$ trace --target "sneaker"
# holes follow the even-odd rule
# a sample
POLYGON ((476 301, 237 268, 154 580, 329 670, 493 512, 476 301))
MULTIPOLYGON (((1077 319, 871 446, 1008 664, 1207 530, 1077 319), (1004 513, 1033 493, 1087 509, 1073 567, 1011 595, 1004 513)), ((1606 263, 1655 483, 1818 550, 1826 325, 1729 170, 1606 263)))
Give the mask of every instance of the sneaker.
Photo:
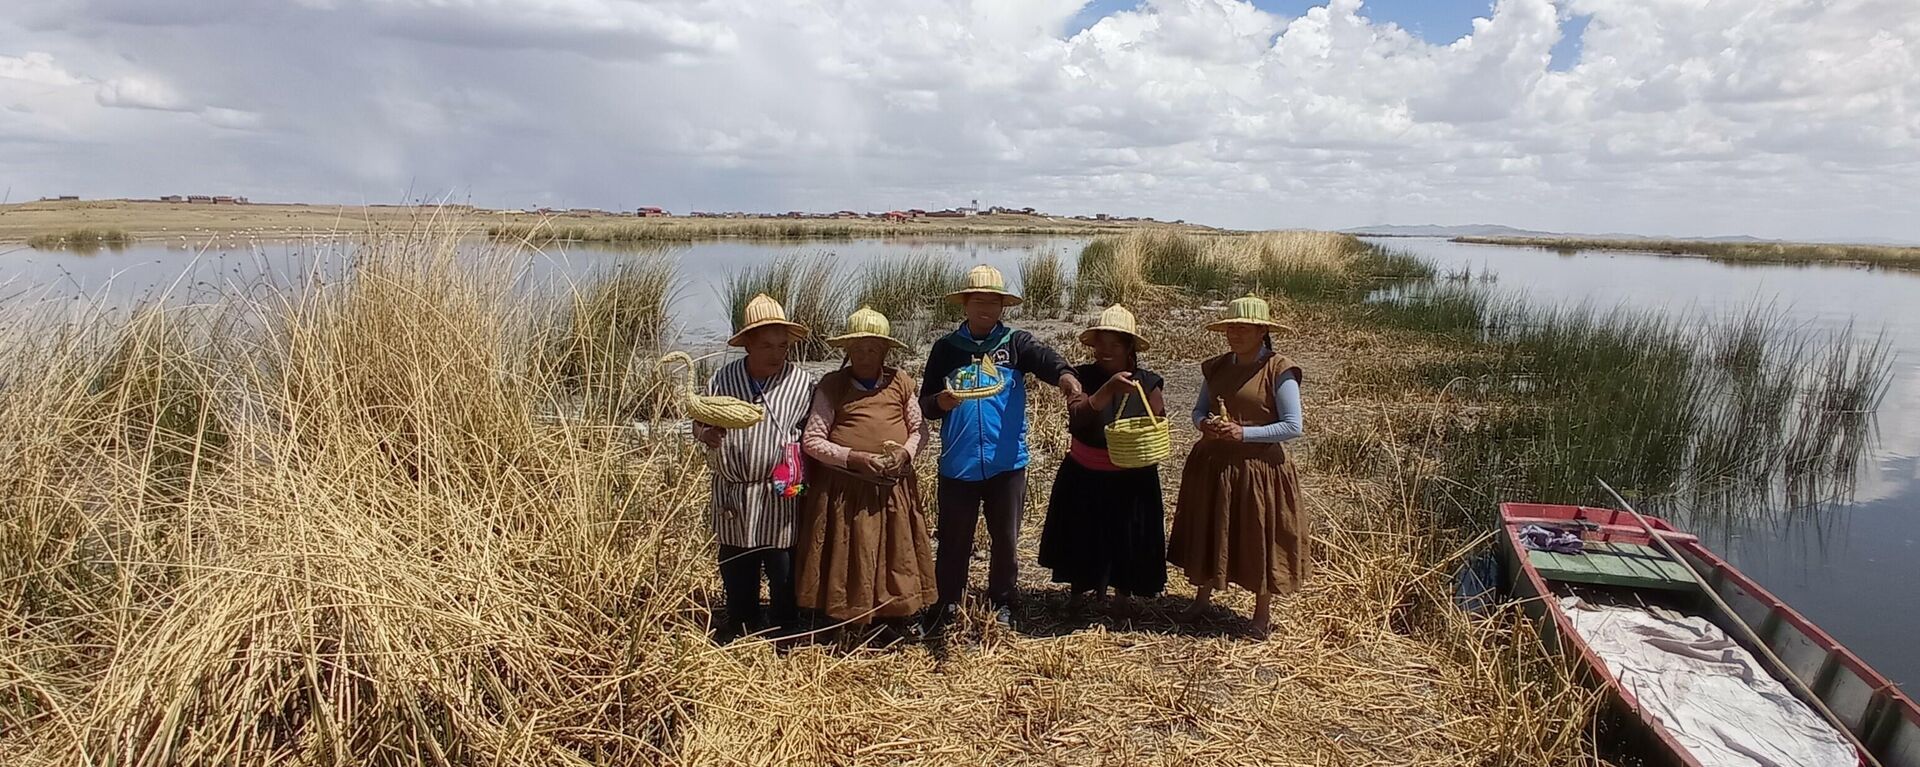
POLYGON ((993 613, 993 621, 1001 628, 1010 631, 1014 629, 1014 623, 1012 611, 1008 606, 998 606, 993 613))

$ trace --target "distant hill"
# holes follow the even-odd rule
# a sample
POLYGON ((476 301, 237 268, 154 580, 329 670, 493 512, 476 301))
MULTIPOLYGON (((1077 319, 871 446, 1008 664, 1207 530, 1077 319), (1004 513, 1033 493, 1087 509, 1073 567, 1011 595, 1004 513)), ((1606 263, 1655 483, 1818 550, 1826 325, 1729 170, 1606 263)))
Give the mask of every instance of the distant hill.
POLYGON ((1359 227, 1343 230, 1345 234, 1380 236, 1420 237, 1548 237, 1561 236, 1554 233, 1521 229, 1500 225, 1481 224, 1477 225, 1386 225, 1359 227))
MULTIPOLYGON (((1472 225, 1386 225, 1359 227, 1342 230, 1342 233, 1367 236, 1416 237, 1565 238, 1619 240, 1681 240, 1701 242, 1739 243, 1757 243, 1774 241, 1746 235, 1699 237, 1669 237, 1624 233, 1589 234, 1553 232, 1523 229, 1501 225, 1478 224, 1472 225)), ((1872 244, 1893 244, 1889 243, 1867 243, 1872 244)))

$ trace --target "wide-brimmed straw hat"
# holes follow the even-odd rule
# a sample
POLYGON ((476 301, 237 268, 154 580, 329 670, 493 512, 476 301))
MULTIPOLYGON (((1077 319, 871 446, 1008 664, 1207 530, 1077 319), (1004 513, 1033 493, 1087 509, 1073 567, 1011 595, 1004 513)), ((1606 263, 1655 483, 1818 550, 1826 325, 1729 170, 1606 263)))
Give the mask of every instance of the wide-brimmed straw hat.
POLYGON ((905 349, 905 344, 891 335, 890 322, 886 316, 871 308, 864 306, 847 317, 846 333, 826 339, 828 344, 838 347, 844 347, 850 342, 864 338, 875 338, 887 341, 891 347, 905 349))
POLYGON ((1134 341, 1134 350, 1143 352, 1149 348, 1149 343, 1138 331, 1135 315, 1123 305, 1115 304, 1103 310, 1093 325, 1083 330, 1077 338, 1081 344, 1091 346, 1096 333, 1100 331, 1114 332, 1130 336, 1134 341))
POLYGON ((966 275, 966 283, 964 287, 947 295, 948 300, 957 303, 963 303, 968 294, 978 293, 998 295, 1006 306, 1016 306, 1024 302, 1021 297, 1006 290, 1004 277, 1001 271, 989 265, 974 266, 966 275))
POLYGON ((727 341, 729 346, 736 347, 744 346, 746 336, 759 328, 770 326, 783 326, 789 331, 790 341, 797 342, 808 337, 811 333, 805 326, 788 320, 781 304, 770 296, 763 293, 754 297, 745 308, 742 327, 727 341))
POLYGON ((1221 332, 1234 325, 1254 326, 1269 330, 1292 330, 1272 319, 1270 305, 1264 300, 1254 296, 1246 296, 1232 301, 1228 306, 1226 313, 1222 318, 1207 325, 1206 329, 1210 331, 1221 332))

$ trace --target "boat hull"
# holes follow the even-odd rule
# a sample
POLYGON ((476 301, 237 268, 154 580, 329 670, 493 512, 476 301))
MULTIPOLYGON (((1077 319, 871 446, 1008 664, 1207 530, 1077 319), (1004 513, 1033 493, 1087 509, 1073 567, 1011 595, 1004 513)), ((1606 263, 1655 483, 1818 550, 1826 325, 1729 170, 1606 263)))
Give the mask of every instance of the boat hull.
MULTIPOLYGON (((1847 725, 1854 738, 1886 767, 1920 767, 1920 708, 1905 694, 1831 637, 1698 541, 1654 517, 1647 520, 1781 660, 1847 725)), ((1652 717, 1610 673, 1604 661, 1586 645, 1559 604, 1569 585, 1547 577, 1533 564, 1517 532, 1529 523, 1584 527, 1583 538, 1590 543, 1648 545, 1653 540, 1628 513, 1603 508, 1507 502, 1501 506, 1501 555, 1510 592, 1535 621, 1545 648, 1575 660, 1589 679, 1604 689, 1646 756, 1664 763, 1692 767, 1698 765, 1660 723, 1652 717)), ((1698 601, 1701 615, 1713 616, 1697 586, 1689 586, 1693 593, 1677 596, 1698 601)), ((1721 628, 1738 639, 1741 635, 1724 624, 1721 628)), ((1660 595, 1672 599, 1674 591, 1660 595)))

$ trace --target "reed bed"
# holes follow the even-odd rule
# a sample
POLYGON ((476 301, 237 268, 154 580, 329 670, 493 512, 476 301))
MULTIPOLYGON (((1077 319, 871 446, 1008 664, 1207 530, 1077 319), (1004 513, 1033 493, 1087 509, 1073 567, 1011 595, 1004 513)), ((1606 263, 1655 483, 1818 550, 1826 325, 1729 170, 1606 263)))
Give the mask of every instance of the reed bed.
POLYGON ((605 422, 657 418, 674 412, 678 383, 657 362, 675 338, 675 323, 669 308, 678 293, 674 262, 667 259, 645 259, 622 263, 585 278, 566 295, 559 320, 551 324, 547 339, 535 342, 535 348, 545 348, 553 357, 543 363, 550 367, 561 391, 573 397, 586 417, 605 422))
MULTIPOLYGON (((550 414, 577 397, 548 342, 585 335, 588 358, 619 358, 619 345, 650 343, 632 319, 658 296, 658 273, 608 275, 625 284, 607 298, 592 287, 529 296, 509 262, 453 258, 459 236, 424 231, 373 241, 339 277, 283 294, 247 291, 241 305, 176 307, 73 325, 27 316, 44 327, 0 340, 0 429, 0 628, 0 760, 10 764, 475 764, 522 765, 1263 763, 1592 765, 1591 695, 1563 686, 1513 612, 1474 617, 1454 607, 1449 572, 1475 541, 1435 524, 1403 470, 1372 477, 1309 476, 1309 502, 1318 518, 1318 574, 1281 606, 1277 635, 1262 643, 1234 637, 1225 618, 1196 626, 1167 622, 1178 594, 1131 626, 1086 621, 1052 608, 1064 596, 1035 583, 1022 631, 1010 634, 971 612, 946 644, 878 650, 822 642, 779 655, 759 641, 716 648, 706 634, 717 585, 704 515, 707 474, 701 455, 672 423, 642 430, 550 414)), ((1364 428, 1365 401, 1328 402, 1327 432, 1364 428)), ((1064 433, 1062 410, 1035 396, 1036 433, 1064 433)), ((1034 468, 1039 488, 1052 470, 1044 458, 1034 468)))
POLYGON ((1902 270, 1920 269, 1920 247, 1776 242, 1730 242, 1675 240, 1629 240, 1582 238, 1460 237, 1455 242, 1530 247, 1565 252, 1584 250, 1628 251, 1699 257, 1734 263, 1855 263, 1902 270))
POLYGON ((921 341, 932 328, 957 322, 961 316, 958 306, 946 299, 945 295, 963 282, 965 267, 953 259, 928 253, 914 253, 903 256, 876 259, 869 262, 860 276, 856 304, 868 306, 888 317, 898 338, 911 344, 921 341))
POLYGON ((1106 303, 1132 303, 1166 299, 1173 290, 1193 296, 1220 297, 1235 291, 1306 300, 1353 300, 1375 286, 1431 277, 1431 268, 1410 254, 1368 244, 1349 236, 1324 232, 1284 231, 1229 235, 1200 236, 1169 231, 1139 231, 1122 236, 1098 238, 1080 253, 1073 303, 1077 308, 1097 299, 1106 303))
POLYGON ((797 358, 804 361, 830 359, 837 353, 824 339, 835 334, 856 307, 848 306, 852 297, 848 278, 839 271, 836 257, 829 252, 810 254, 791 254, 768 263, 749 266, 728 275, 723 290, 734 332, 742 326, 746 306, 756 295, 765 293, 781 303, 789 320, 802 324, 812 331, 809 337, 794 347, 797 358))
POLYGON ((1066 307, 1069 290, 1068 281, 1059 255, 1052 251, 1030 253, 1022 258, 1019 264, 1020 291, 1024 301, 1021 310, 1024 316, 1035 317, 1058 318, 1066 307))
POLYGON ((1482 522, 1498 499, 1522 497, 1537 501, 1604 504, 1595 475, 1647 501, 1645 508, 1675 515, 1685 524, 1719 528, 1736 519, 1749 520, 1771 508, 1808 508, 1845 493, 1871 433, 1871 417, 1890 377, 1884 343, 1857 343, 1849 332, 1826 336, 1793 327, 1772 311, 1758 308, 1738 321, 1721 325, 1628 310, 1601 312, 1588 307, 1536 308, 1482 286, 1448 283, 1420 286, 1357 309, 1370 321, 1427 332, 1453 341, 1459 353, 1411 361, 1402 375, 1475 407, 1477 418, 1454 424, 1434 505, 1482 522))
POLYGON ((26 239, 26 246, 37 249, 66 249, 82 251, 96 250, 102 248, 123 248, 133 243, 134 239, 125 230, 105 228, 75 228, 67 231, 32 235, 26 239))

